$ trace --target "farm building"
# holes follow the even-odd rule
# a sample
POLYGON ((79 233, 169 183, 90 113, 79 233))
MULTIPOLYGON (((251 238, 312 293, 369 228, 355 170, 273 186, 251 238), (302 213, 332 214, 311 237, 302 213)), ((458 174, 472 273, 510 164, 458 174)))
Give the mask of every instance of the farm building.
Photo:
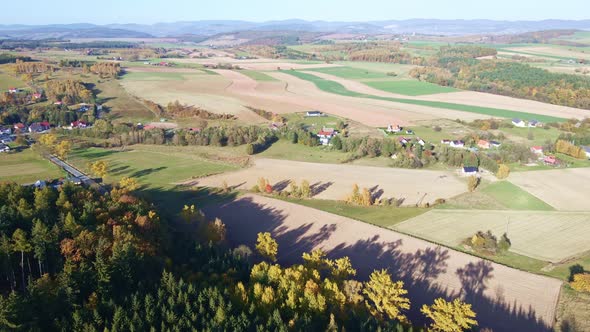
POLYGON ((544 152, 543 147, 541 146, 534 146, 530 148, 531 152, 532 152, 538 155, 542 155, 544 152))
POLYGON ((387 133, 397 133, 401 132, 403 128, 396 124, 392 125, 391 123, 387 128, 387 133))
POLYGON ((333 137, 336 136, 337 132, 332 128, 323 128, 317 135, 319 138, 321 144, 325 146, 329 145, 333 137))
POLYGON ((468 166, 462 168, 462 174, 467 176, 476 175, 478 172, 478 167, 468 166))
POLYGON ((9 146, 8 146, 4 144, 0 143, 0 153, 7 152, 11 151, 10 150, 9 146))
POLYGON ((486 140, 480 139, 478 142, 478 147, 482 149, 489 149, 491 147, 491 143, 490 142, 486 140))
POLYGON ((515 119, 512 119, 512 124, 517 127, 526 127, 526 123, 522 120, 517 118, 513 118, 515 119))
POLYGON ((306 117, 319 117, 323 116, 323 113, 319 111, 309 111, 307 112, 306 113, 306 117))
POLYGON ((451 147, 460 148, 464 148, 465 144, 465 142, 461 140, 453 140, 455 141, 451 141, 450 144, 451 147))

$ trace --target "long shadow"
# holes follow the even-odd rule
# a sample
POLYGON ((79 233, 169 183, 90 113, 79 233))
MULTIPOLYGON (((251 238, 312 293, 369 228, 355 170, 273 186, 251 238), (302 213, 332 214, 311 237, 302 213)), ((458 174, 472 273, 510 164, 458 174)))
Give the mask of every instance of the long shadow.
POLYGON ((273 190, 278 192, 282 191, 288 187, 291 182, 291 180, 282 180, 284 181, 277 182, 277 183, 273 185, 273 190))
POLYGON ((84 152, 83 154, 85 158, 96 159, 107 157, 114 154, 118 153, 121 151, 114 150, 110 149, 112 150, 108 150, 89 152, 84 152))
POLYGON ((448 249, 433 245, 414 250, 406 246, 401 238, 389 243, 378 234, 362 239, 362 235, 351 234, 345 239, 341 238, 342 232, 337 236, 344 241, 336 245, 332 244, 338 240, 333 236, 341 224, 325 224, 317 231, 317 225, 307 219, 294 226, 292 218, 289 224, 285 223, 286 215, 282 210, 263 204, 256 203, 248 196, 223 204, 210 206, 204 210, 208 217, 220 217, 226 225, 229 242, 235 245, 245 244, 254 247, 258 232, 270 232, 279 244, 279 261, 284 264, 300 263, 302 253, 321 247, 333 248, 328 251, 328 257, 337 257, 348 256, 357 270, 357 278, 366 281, 372 271, 380 269, 387 269, 395 280, 403 280, 412 304, 411 309, 407 313, 408 318, 417 326, 428 323, 420 312, 422 304, 432 304, 436 298, 445 298, 449 300, 459 297, 470 303, 477 314, 480 329, 488 328, 494 331, 551 331, 550 327, 537 318, 532 308, 524 308, 514 303, 508 303, 501 295, 492 298, 485 292, 488 283, 493 277, 493 264, 484 260, 474 260, 454 271, 448 271, 448 262, 452 253, 448 249), (440 286, 449 278, 460 281, 461 286, 460 290, 440 286), (359 239, 354 242, 355 237, 359 239))
POLYGON ((316 196, 320 194, 326 190, 334 184, 334 182, 329 182, 321 183, 323 182, 318 182, 310 186, 311 191, 311 195, 312 197, 316 196))
POLYGON ((131 174, 130 177, 137 178, 143 177, 160 171, 161 171, 168 168, 164 166, 156 168, 151 168, 140 170, 137 171, 131 174))
POLYGON ((125 165, 123 166, 115 167, 110 170, 109 173, 112 175, 118 175, 123 174, 128 168, 129 170, 129 166, 125 165))

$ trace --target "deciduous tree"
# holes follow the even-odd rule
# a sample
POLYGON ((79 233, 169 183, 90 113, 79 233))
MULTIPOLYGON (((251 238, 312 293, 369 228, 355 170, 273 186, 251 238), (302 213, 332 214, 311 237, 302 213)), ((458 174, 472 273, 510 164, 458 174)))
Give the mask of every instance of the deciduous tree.
POLYGON ((456 298, 453 302, 449 302, 441 298, 438 299, 435 299, 434 304, 430 306, 425 305, 421 308, 421 312, 432 321, 429 327, 429 331, 444 332, 459 332, 466 331, 477 325, 477 321, 475 320, 476 314, 472 310, 470 304, 464 303, 456 298))

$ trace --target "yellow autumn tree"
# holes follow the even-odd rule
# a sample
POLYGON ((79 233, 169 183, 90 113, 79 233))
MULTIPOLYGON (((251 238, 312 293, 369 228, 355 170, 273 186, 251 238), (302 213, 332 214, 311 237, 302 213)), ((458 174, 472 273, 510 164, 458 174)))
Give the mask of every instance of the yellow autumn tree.
POLYGON ((381 320, 387 320, 385 319, 396 320, 406 322, 407 318, 402 312, 410 308, 410 302, 406 295, 408 292, 403 288, 404 284, 402 281, 394 282, 385 269, 373 272, 363 291, 367 298, 365 304, 372 315, 381 320))
POLYGON ((123 177, 119 182, 119 187, 128 191, 133 191, 137 190, 140 186, 138 182, 135 178, 129 177, 123 177))
POLYGON ((263 233, 258 233, 257 238, 256 249, 260 255, 266 258, 271 261, 276 261, 276 256, 278 253, 278 243, 274 240, 269 232, 265 232, 263 233))
POLYGON ((590 273, 581 273, 573 275, 573 280, 570 284, 572 288, 578 291, 585 292, 590 292, 590 273))
POLYGON ((499 179, 507 179, 510 173, 510 167, 504 164, 500 164, 498 170, 496 174, 496 177, 499 179))
POLYGON ((66 159, 68 155, 72 148, 72 143, 68 140, 63 140, 56 146, 55 147, 55 153, 61 160, 66 159))
POLYGON ((433 322, 428 326, 429 331, 444 332, 460 332, 470 330, 472 327, 477 325, 477 321, 475 320, 476 314, 472 311, 470 303, 469 305, 456 298, 453 302, 449 302, 441 298, 435 299, 434 304, 430 306, 425 305, 421 308, 421 312, 433 322))
POLYGON ((108 164, 106 161, 100 160, 89 165, 90 171, 95 175, 101 178, 105 177, 107 175, 108 169, 108 164))

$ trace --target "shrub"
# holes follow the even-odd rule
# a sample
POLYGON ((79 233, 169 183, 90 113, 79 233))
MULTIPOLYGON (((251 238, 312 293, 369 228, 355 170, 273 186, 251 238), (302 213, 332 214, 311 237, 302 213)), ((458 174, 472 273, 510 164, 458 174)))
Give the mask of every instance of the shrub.
POLYGON ((443 129, 439 126, 436 126, 433 128, 435 132, 441 132, 442 130, 443 129))
POLYGON ((253 144, 251 143, 250 143, 246 145, 246 153, 249 155, 254 155, 255 153, 255 149, 253 144))
POLYGON ((498 243, 498 249, 501 251, 508 251, 511 246, 511 242, 506 233, 504 233, 498 243))
POLYGON ((506 165, 504 164, 500 164, 502 165, 499 165, 497 173, 496 172, 496 177, 499 179, 505 179, 509 176, 510 172, 510 168, 506 165))
POLYGON ((570 273, 570 277, 569 275, 568 281, 571 282, 574 280, 574 276, 577 274, 580 274, 585 272, 584 268, 583 266, 579 264, 576 264, 569 267, 570 273))
POLYGON ((590 292, 590 273, 581 273, 573 275, 573 280, 570 284, 572 288, 578 291, 583 292, 590 292))

